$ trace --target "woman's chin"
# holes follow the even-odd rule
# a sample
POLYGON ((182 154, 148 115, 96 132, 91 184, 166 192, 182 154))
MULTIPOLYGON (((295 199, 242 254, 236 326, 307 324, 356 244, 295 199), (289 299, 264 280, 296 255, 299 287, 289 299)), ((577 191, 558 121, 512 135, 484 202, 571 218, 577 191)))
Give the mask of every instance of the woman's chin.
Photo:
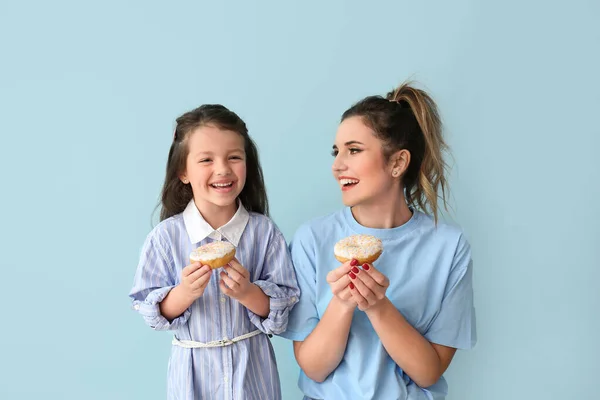
POLYGON ((356 199, 350 196, 344 195, 344 193, 342 196, 342 200, 343 204, 347 207, 353 207, 359 204, 360 202, 356 199))

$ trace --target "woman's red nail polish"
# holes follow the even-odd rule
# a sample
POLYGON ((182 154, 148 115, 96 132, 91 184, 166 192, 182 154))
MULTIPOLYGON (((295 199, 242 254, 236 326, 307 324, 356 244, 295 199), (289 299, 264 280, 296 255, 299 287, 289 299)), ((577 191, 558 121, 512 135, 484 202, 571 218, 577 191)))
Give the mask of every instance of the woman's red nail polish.
POLYGON ((352 282, 350 283, 349 284, 350 289, 354 289, 354 285, 352 282))
POLYGON ((355 267, 353 267, 352 270, 352 272, 356 274, 359 273, 359 269, 355 267))
POLYGON ((364 265, 363 263, 363 268, 366 272, 367 271, 371 268, 370 267, 366 262, 364 265))
POLYGON ((355 279, 356 277, 356 275, 354 273, 350 272, 349 275, 351 279, 355 279))
POLYGON ((350 265, 353 266, 354 266, 358 265, 358 261, 356 259, 352 259, 350 265))

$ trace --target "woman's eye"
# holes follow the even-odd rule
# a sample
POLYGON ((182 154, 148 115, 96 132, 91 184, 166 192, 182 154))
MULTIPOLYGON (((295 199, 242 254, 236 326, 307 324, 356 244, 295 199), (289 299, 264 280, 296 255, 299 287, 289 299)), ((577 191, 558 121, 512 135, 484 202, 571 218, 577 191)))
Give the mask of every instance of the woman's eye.
POLYGON ((352 154, 356 154, 361 152, 363 150, 355 148, 351 148, 349 150, 351 155, 352 154))
POLYGON ((339 151, 337 150, 332 150, 331 153, 332 156, 335 157, 338 155, 339 151))

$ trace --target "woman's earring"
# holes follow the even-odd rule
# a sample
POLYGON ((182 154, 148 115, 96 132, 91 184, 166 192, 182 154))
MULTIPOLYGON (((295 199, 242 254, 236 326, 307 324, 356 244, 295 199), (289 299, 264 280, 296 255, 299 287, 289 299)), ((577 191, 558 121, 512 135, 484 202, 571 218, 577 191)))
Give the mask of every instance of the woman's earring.
POLYGON ((392 174, 393 176, 394 177, 398 177, 399 174, 398 170, 393 170, 392 174))
POLYGON ((183 179, 183 183, 186 184, 188 183, 188 180, 187 179, 183 179))

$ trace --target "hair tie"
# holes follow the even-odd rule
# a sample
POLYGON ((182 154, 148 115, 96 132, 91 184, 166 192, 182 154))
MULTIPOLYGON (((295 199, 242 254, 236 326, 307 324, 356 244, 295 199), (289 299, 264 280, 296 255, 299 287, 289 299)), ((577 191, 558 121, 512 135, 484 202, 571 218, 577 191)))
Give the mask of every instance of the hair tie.
POLYGON ((409 109, 411 108, 409 103, 406 100, 402 99, 389 99, 390 102, 398 104, 400 107, 401 108, 405 108, 409 109))

